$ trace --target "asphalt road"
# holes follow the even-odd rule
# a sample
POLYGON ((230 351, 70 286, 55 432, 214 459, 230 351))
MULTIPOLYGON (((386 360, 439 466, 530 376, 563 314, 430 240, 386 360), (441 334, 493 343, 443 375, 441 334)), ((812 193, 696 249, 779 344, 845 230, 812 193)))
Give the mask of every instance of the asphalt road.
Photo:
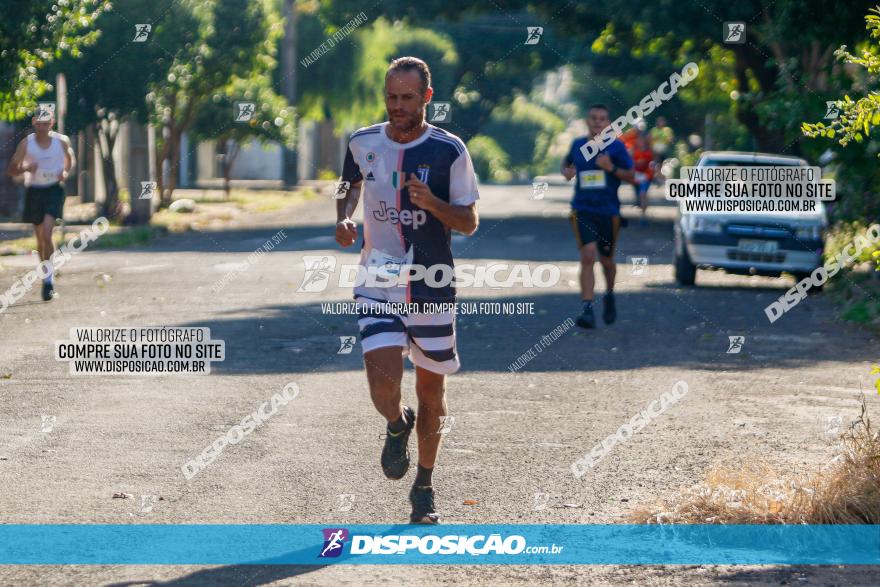
MULTIPOLYGON (((0 413, 0 510, 3 523, 389 523, 407 520, 409 476, 399 483, 385 480, 378 465, 383 425, 369 401, 360 353, 338 354, 341 336, 357 334, 354 316, 322 314, 321 302, 349 301, 351 292, 333 287, 314 293, 297 292, 304 276, 303 255, 337 254, 339 264, 356 258, 333 243, 333 201, 316 199, 285 212, 250 217, 227 229, 167 237, 148 247, 118 251, 87 251, 72 258, 58 279, 59 298, 43 304, 36 289, 0 316, 0 413), (71 327, 201 326, 225 342, 226 356, 207 376, 69 375, 67 363, 54 359, 54 342, 69 339, 71 327), (188 481, 179 467, 291 381, 302 392, 264 424, 188 481), (250 262, 247 257, 281 229, 285 237, 271 252, 250 262), (150 511, 142 511, 141 495, 156 496, 150 511), (132 499, 113 499, 115 492, 131 493, 132 499)), ((571 329, 513 374, 507 367, 578 310, 576 249, 566 214, 567 188, 553 186, 543 200, 530 200, 531 186, 483 187, 480 230, 472 238, 455 237, 454 249, 458 262, 556 263, 561 269, 560 282, 553 287, 461 290, 461 302, 533 302, 534 314, 460 316, 457 329, 462 371, 449 379, 448 398, 454 425, 446 435, 435 477, 439 507, 447 523, 610 523, 622 521, 635 507, 697 482, 714 463, 760 460, 782 471, 804 471, 829 461, 833 447, 825 441, 824 422, 831 417, 855 418, 861 392, 868 392, 870 361, 876 361, 877 339, 861 329, 836 322, 828 299, 813 295, 772 325, 762 309, 793 283, 789 280, 700 272, 697 289, 677 288, 672 278, 672 208, 654 208, 649 226, 624 228, 619 245, 618 323, 588 332, 571 329), (578 480, 570 465, 662 393, 683 379, 690 393, 578 480), (746 336, 741 353, 728 354, 728 336, 746 336), (628 257, 648 257, 645 273, 635 275, 628 257)), ((226 567, 132 566, 10 567, 0 567, 0 585, 68 585, 507 584, 526 581, 545 584, 879 584, 877 568, 779 567, 440 567, 226 567)), ((28 257, 2 257, 0 287, 4 290, 33 264, 28 257)), ((412 369, 404 375, 405 397, 414 402, 412 369)), ((875 412, 880 397, 868 395, 875 412)))

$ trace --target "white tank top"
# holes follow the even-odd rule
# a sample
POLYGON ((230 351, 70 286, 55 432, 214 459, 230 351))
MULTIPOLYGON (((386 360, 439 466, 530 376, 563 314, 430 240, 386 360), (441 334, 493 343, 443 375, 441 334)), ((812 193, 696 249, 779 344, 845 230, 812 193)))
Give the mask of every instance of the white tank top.
POLYGON ((24 182, 26 186, 43 187, 59 183, 58 175, 64 170, 65 156, 65 150, 64 145, 55 132, 50 132, 51 141, 49 147, 44 149, 39 146, 34 133, 28 135, 27 140, 25 163, 35 162, 38 166, 34 173, 28 172, 24 173, 24 182))

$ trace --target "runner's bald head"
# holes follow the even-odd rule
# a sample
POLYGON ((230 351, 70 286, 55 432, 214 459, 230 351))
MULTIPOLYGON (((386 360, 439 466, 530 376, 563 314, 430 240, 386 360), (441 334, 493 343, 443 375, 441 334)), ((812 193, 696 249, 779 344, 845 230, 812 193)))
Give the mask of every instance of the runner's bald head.
POLYGON ((431 85, 431 74, 428 65, 422 60, 415 57, 407 56, 395 59, 391 62, 386 73, 386 85, 389 76, 398 72, 408 72, 412 71, 417 73, 421 81, 420 93, 423 95, 431 85))

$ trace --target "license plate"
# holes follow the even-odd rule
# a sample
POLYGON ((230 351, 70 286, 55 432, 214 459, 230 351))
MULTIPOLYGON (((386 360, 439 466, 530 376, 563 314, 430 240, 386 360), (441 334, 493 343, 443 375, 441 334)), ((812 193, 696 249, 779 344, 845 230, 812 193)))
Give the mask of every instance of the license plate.
POLYGON ((778 242, 776 241, 763 240, 741 239, 738 243, 738 250, 749 253, 760 253, 758 254, 775 253, 778 249, 778 242))

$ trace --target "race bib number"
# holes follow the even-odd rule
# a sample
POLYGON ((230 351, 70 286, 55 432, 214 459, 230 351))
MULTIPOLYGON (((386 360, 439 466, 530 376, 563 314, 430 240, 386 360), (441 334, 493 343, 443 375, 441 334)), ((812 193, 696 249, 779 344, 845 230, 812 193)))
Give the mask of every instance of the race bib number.
POLYGON ((396 257, 375 249, 370 252, 367 261, 367 269, 368 273, 384 279, 397 279, 405 260, 403 257, 396 257))
POLYGON ((38 168, 36 174, 36 178, 38 182, 43 183, 53 182, 58 180, 58 173, 54 172, 51 170, 46 170, 38 168))
POLYGON ((600 189, 606 187, 606 173, 602 170, 590 170, 588 171, 583 171, 579 172, 578 180, 580 189, 600 189))

